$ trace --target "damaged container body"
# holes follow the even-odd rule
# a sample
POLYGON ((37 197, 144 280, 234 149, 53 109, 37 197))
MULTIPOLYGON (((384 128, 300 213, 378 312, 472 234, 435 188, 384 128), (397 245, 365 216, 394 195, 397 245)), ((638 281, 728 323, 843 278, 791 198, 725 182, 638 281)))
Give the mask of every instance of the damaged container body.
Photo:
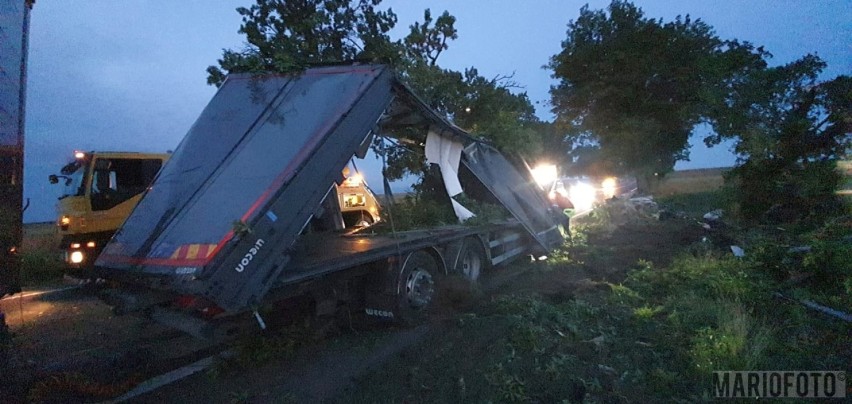
POLYGON ((198 297, 231 314, 258 306, 270 290, 295 290, 300 283, 357 268, 368 273, 375 264, 403 266, 414 252, 431 250, 443 266, 451 259, 445 256, 466 237, 481 240, 490 258, 512 250, 514 256, 531 249, 546 251, 561 243, 561 236, 543 197, 492 147, 477 141, 436 114, 405 87, 388 67, 377 65, 315 67, 297 75, 230 75, 210 102, 122 227, 108 244, 96 263, 103 277, 163 292, 164 299, 177 295, 198 297), (339 208, 334 192, 345 166, 355 156, 363 157, 376 138, 394 135, 400 131, 419 138, 408 142, 423 145, 429 135, 463 146, 454 174, 474 183, 513 214, 513 220, 478 227, 456 225, 387 236, 329 233, 303 235, 313 220, 339 208))

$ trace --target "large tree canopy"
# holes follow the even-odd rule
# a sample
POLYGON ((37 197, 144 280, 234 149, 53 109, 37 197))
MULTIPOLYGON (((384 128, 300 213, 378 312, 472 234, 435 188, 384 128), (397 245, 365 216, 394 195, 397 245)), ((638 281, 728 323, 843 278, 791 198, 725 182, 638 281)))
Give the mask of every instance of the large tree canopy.
POLYGON ((220 85, 227 73, 272 71, 284 73, 299 71, 311 64, 344 62, 359 59, 393 63, 399 58, 398 54, 401 50, 398 43, 391 42, 388 33, 396 24, 398 18, 390 9, 383 11, 375 9, 381 0, 360 0, 354 3, 347 0, 307 0, 269 1, 260 0, 249 8, 241 7, 236 10, 243 17, 239 32, 246 35, 247 45, 242 51, 224 50, 218 66, 211 66, 207 68, 209 84, 220 85))
POLYGON ((538 133, 533 129, 538 122, 531 104, 525 93, 516 94, 510 91, 515 84, 506 77, 484 78, 472 67, 460 72, 442 68, 438 63, 439 57, 459 35, 454 26, 456 19, 445 11, 435 19, 430 10, 425 9, 423 21, 412 23, 408 36, 393 41, 388 34, 397 22, 397 16, 391 9, 379 10, 380 0, 258 0, 251 7, 236 9, 243 17, 239 32, 246 35, 247 44, 244 50, 224 50, 218 65, 208 67, 208 84, 220 85, 227 73, 272 71, 282 73, 296 72, 312 64, 364 61, 389 64, 395 67, 401 76, 431 107, 444 114, 459 126, 491 141, 504 152, 529 155, 541 149, 538 133))
POLYGON ((709 145, 725 139, 734 139, 739 164, 731 174, 739 184, 739 200, 743 214, 749 218, 778 220, 819 219, 840 208, 840 202, 835 192, 842 177, 836 169, 836 161, 842 157, 849 146, 852 129, 852 77, 840 76, 828 81, 819 81, 819 75, 826 66, 822 60, 811 54, 783 66, 753 70, 732 85, 725 101, 725 113, 711 114, 715 134, 705 139, 709 145))
POLYGON ((549 67, 559 83, 551 89, 553 110, 557 117, 556 125, 566 132, 573 147, 572 154, 580 164, 593 165, 598 170, 619 173, 632 173, 644 179, 669 172, 677 161, 688 158, 688 139, 694 127, 704 119, 712 105, 721 101, 728 79, 749 66, 761 66, 761 50, 755 51, 749 44, 718 39, 710 26, 699 20, 679 16, 672 22, 646 18, 641 9, 627 2, 615 0, 611 3, 607 12, 583 7, 577 20, 569 23, 567 34, 560 53, 552 57, 549 67))

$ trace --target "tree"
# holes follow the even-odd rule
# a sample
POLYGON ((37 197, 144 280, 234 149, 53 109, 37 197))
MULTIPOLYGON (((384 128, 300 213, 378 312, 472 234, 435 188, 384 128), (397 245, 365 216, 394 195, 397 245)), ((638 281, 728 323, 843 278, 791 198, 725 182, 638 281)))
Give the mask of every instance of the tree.
POLYGON ((627 2, 616 0, 608 6, 608 12, 583 7, 577 20, 569 23, 567 37, 562 44, 562 52, 552 57, 548 66, 559 83, 551 89, 553 111, 557 116, 556 125, 567 133, 572 146, 573 157, 597 170, 636 175, 642 188, 646 188, 651 180, 672 170, 676 161, 688 159, 688 139, 696 124, 704 120, 712 106, 721 101, 728 80, 747 67, 761 64, 761 49, 754 50, 750 44, 718 39, 710 26, 699 20, 679 16, 671 22, 646 18, 641 9, 627 2))
POLYGON ((355 60, 372 60, 394 64, 399 58, 400 44, 390 40, 388 33, 396 24, 397 18, 391 9, 385 11, 375 10, 381 0, 360 0, 353 2, 346 0, 257 0, 256 4, 248 8, 241 7, 236 10, 243 17, 239 32, 246 35, 247 46, 243 51, 224 50, 218 66, 208 66, 208 84, 221 85, 226 73, 271 71, 285 73, 302 70, 311 64, 345 62, 355 60))
POLYGON ((746 218, 788 221, 803 219, 820 219, 840 211, 841 203, 835 192, 842 177, 836 168, 836 163, 850 145, 850 133, 852 129, 852 77, 842 76, 826 81, 819 81, 818 76, 826 66, 825 62, 812 54, 782 66, 752 70, 733 85, 725 101, 728 107, 726 113, 714 114, 712 121, 716 134, 706 139, 707 144, 717 143, 725 139, 735 139, 738 164, 730 176, 738 182, 738 198, 741 210, 746 218))
POLYGON ((483 78, 473 66, 461 73, 438 66, 439 57, 459 35, 454 26, 456 19, 446 11, 436 18, 426 8, 423 21, 412 24, 408 35, 401 40, 392 40, 388 34, 398 21, 392 9, 378 10, 381 0, 258 0, 254 6, 236 9, 243 17, 239 32, 246 35, 247 47, 241 51, 225 50, 217 66, 208 67, 208 83, 219 86, 228 72, 297 72, 312 64, 346 62, 358 60, 388 64, 396 68, 400 75, 427 104, 473 134, 492 141, 501 151, 529 155, 540 149, 540 138, 534 128, 538 121, 526 93, 515 94, 510 90, 518 88, 508 75, 490 79, 483 78))

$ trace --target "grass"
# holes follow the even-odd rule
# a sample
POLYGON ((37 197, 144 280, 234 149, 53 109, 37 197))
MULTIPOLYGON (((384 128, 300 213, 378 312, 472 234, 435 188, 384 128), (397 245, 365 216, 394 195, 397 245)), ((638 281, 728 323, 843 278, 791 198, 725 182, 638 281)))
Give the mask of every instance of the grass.
MULTIPOLYGON (((787 252, 765 246, 775 239, 775 233, 742 236, 749 243, 746 258, 735 258, 726 250, 710 243, 699 249, 683 244, 670 247, 679 251, 672 260, 636 260, 625 280, 609 284, 609 288, 528 291, 496 296, 491 302, 448 323, 435 336, 363 378, 351 402, 453 402, 460 401, 499 402, 691 402, 712 400, 711 372, 718 370, 791 370, 798 369, 849 370, 852 343, 847 324, 811 312, 797 304, 777 300, 772 292, 789 286, 776 268, 788 264, 807 271, 832 266, 831 276, 845 275, 844 249, 828 240, 843 240, 851 226, 844 222, 801 238, 829 243, 814 247, 812 262, 787 262, 787 252)), ((624 239, 619 246, 606 241, 601 232, 617 237, 606 224, 607 213, 601 213, 575 237, 575 243, 552 255, 556 260, 531 275, 556 284, 562 274, 595 265, 621 265, 615 260, 596 260, 601 253, 618 256, 629 255, 639 240, 624 239)), ((689 195, 663 198, 663 204, 679 205, 690 214, 699 215, 716 208, 730 209, 724 193, 700 192, 689 195)), ((817 284, 814 275, 809 282, 794 287, 817 296, 849 296, 852 280, 834 281, 834 286, 817 284)), ((662 221, 644 224, 668 232, 675 225, 662 221)), ((696 226, 686 219, 681 226, 696 226)), ((513 289, 524 282, 520 278, 513 289)))
POLYGON ((21 280, 22 286, 27 287, 42 285, 62 278, 64 265, 60 255, 59 244, 59 239, 55 224, 51 223, 34 223, 24 225, 21 258, 21 280))
POLYGON ((62 278, 64 265, 60 255, 59 244, 59 236, 55 224, 51 222, 45 223, 28 223, 23 226, 23 237, 21 249, 21 287, 32 287, 50 283, 62 278))
POLYGON ((704 191, 687 194, 682 194, 670 195, 657 198, 657 202, 667 209, 677 211, 683 212, 693 217, 700 218, 706 213, 718 209, 723 209, 723 213, 728 213, 732 210, 733 198, 730 189, 725 188, 712 191, 704 191))
POLYGON ((51 251, 37 250, 35 251, 24 251, 21 255, 21 282, 22 286, 27 287, 42 285, 62 278, 63 274, 64 263, 59 257, 57 253, 51 251))

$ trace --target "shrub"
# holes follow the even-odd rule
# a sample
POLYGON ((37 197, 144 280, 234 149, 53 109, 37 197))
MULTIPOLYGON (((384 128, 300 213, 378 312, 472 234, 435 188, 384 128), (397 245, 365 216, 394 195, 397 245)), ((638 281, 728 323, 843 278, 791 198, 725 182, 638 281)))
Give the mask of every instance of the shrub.
POLYGON ((792 164, 779 159, 756 162, 747 162, 737 167, 730 172, 728 179, 735 179, 738 186, 736 200, 745 219, 773 223, 786 223, 802 221, 806 225, 818 225, 827 217, 843 213, 843 201, 835 193, 841 183, 842 175, 836 170, 836 160, 831 159, 792 164))

